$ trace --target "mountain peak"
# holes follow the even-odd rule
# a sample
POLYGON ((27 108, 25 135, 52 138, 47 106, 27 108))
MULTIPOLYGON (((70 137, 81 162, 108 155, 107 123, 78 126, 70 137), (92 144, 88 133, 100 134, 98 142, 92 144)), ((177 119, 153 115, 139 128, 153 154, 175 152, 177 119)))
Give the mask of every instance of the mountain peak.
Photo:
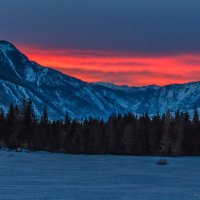
POLYGON ((28 61, 26 63, 26 58, 14 45, 7 41, 3 40, 1 40, 0 43, 0 78, 2 78, 6 80, 12 79, 12 81, 16 80, 20 80, 21 78, 20 74, 24 72, 25 66, 28 61))
POLYGON ((11 43, 5 40, 0 40, 0 44, 11 44, 11 43))
POLYGON ((4 51, 4 52, 7 51, 11 51, 16 50, 16 48, 13 44, 9 42, 4 40, 0 40, 0 49, 4 51))

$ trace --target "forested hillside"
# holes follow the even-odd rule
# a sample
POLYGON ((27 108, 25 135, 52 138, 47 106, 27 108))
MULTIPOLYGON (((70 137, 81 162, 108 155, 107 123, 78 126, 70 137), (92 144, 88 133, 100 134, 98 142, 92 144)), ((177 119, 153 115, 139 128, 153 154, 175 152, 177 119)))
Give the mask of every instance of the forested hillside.
POLYGON ((0 143, 1 147, 6 147, 11 149, 20 148, 25 148, 32 151, 43 150, 53 152, 60 152, 76 154, 112 154, 135 155, 164 155, 168 156, 185 155, 200 155, 200 123, 198 113, 195 107, 193 117, 191 120, 188 114, 177 111, 173 117, 168 111, 162 117, 157 114, 150 118, 148 113, 141 116, 137 116, 131 113, 123 115, 117 114, 119 115, 113 114, 107 121, 91 118, 84 121, 73 120, 66 114, 65 120, 51 121, 48 118, 48 113, 46 109, 44 109, 40 120, 36 119, 33 107, 31 101, 24 101, 22 107, 20 108, 16 105, 11 104, 7 115, 1 108, 0 117, 0 143))

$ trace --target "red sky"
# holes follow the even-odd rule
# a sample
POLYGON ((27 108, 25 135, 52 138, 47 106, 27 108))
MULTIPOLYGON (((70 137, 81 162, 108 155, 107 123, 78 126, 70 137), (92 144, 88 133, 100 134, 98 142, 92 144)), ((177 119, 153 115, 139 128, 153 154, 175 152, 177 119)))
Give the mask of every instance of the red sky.
POLYGON ((156 0, 152 1, 142 0, 101 0, 97 1, 81 0, 64 0, 60 1, 50 0, 39 0, 19 1, 5 0, 1 1, 0 22, 1 26, 0 37, 1 38, 14 44, 32 60, 36 61, 42 65, 51 67, 70 75, 90 82, 99 81, 111 82, 116 84, 125 85, 133 85, 137 86, 142 85, 155 84, 162 85, 174 83, 180 83, 200 80, 200 1, 196 0, 156 0))
POLYGON ((30 59, 35 61, 44 66, 51 67, 64 73, 89 82, 93 82, 100 81, 109 82, 121 85, 126 85, 139 86, 152 84, 163 85, 174 83, 181 83, 200 80, 200 55, 194 54, 164 55, 166 56, 158 55, 138 55, 133 53, 97 51, 61 49, 54 49, 48 50, 37 47, 31 47, 20 45, 18 45, 19 49, 27 55, 30 59))

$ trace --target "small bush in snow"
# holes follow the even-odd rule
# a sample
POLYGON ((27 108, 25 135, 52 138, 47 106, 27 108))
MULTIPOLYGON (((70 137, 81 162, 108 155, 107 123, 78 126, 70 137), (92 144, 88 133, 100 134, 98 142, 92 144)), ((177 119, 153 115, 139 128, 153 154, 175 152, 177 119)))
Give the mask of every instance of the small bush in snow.
POLYGON ((161 159, 157 161, 157 165, 167 165, 168 164, 166 160, 165 159, 161 159))

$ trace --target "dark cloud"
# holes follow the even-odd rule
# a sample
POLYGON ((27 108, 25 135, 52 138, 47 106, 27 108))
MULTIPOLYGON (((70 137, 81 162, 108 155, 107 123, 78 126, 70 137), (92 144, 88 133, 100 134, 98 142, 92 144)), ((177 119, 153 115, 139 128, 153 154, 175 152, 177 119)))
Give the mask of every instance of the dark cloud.
POLYGON ((153 53, 158 54, 187 53, 200 52, 200 1, 198 0, 102 0, 16 0, 0 0, 0 23, 1 25, 0 38, 16 43, 26 44, 30 45, 35 44, 45 48, 64 48, 96 50, 108 50, 134 52, 141 54, 153 53))

